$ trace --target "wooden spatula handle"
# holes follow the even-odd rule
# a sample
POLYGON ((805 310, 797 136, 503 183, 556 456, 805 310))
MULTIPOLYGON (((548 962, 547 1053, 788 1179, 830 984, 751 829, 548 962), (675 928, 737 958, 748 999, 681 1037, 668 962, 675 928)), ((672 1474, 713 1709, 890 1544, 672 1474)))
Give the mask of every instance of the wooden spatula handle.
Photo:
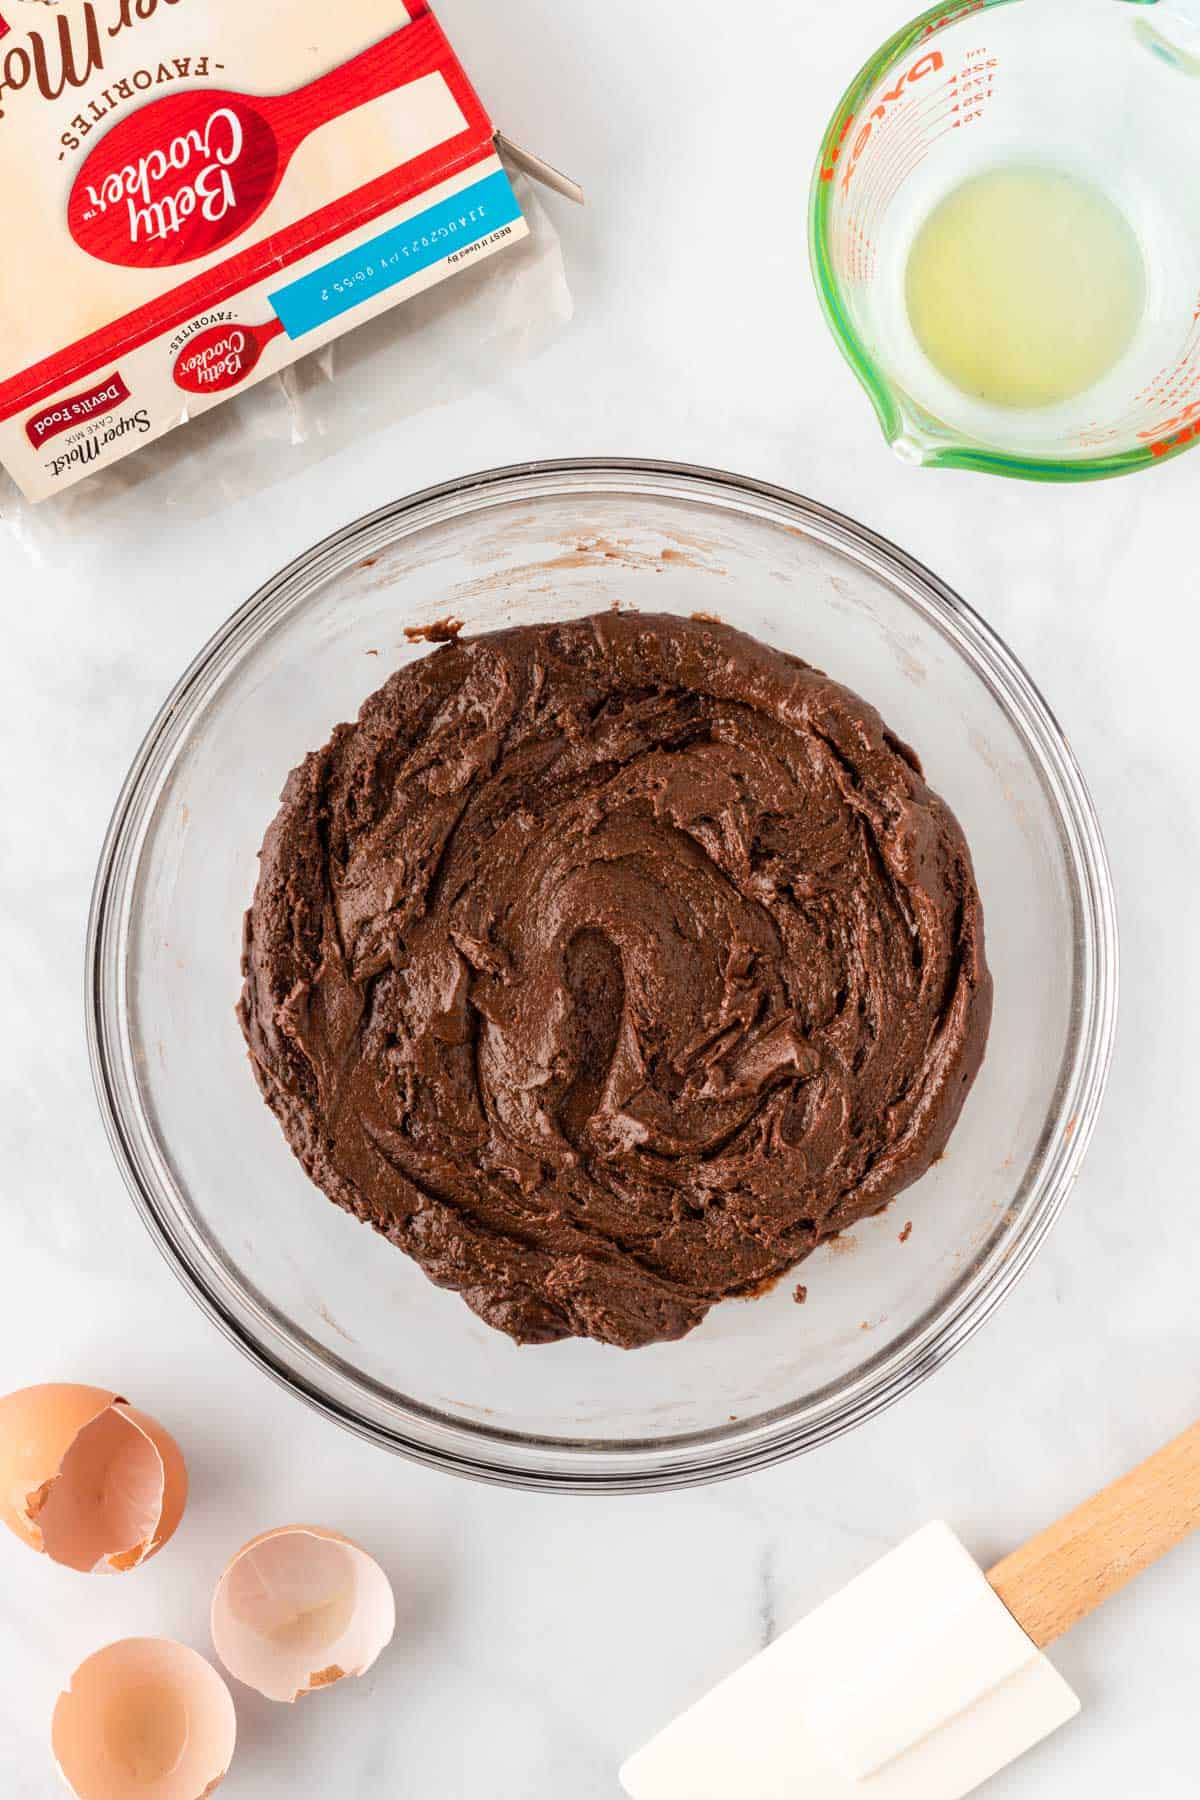
POLYGON ((1199 1422, 1144 1463, 998 1563, 986 1578, 1029 1637, 1044 1649, 1200 1525, 1200 1426, 1199 1422))

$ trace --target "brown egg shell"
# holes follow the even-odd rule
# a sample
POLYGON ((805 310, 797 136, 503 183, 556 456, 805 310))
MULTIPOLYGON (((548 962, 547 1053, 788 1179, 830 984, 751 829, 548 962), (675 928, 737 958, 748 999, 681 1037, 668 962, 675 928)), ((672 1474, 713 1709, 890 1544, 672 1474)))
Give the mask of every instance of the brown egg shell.
POLYGON ((118 1641, 93 1654, 74 1672, 68 1690, 59 1696, 51 1726, 52 1750, 61 1776, 77 1800, 207 1800, 228 1772, 236 1742, 236 1718, 231 1694, 217 1670, 193 1649, 169 1640, 137 1638, 118 1641))
POLYGON ((340 1533, 316 1526, 290 1526, 262 1533, 243 1547, 226 1566, 214 1592, 211 1620, 213 1642, 221 1662, 233 1676, 272 1700, 288 1703, 349 1677, 364 1675, 391 1640, 395 1627, 395 1598, 385 1573, 364 1549, 340 1533))
POLYGON ((176 1530, 185 1510, 188 1489, 186 1467, 177 1443, 160 1424, 111 1391, 78 1384, 44 1384, 0 1398, 0 1518, 23 1543, 61 1565, 83 1572, 122 1572, 140 1565, 162 1548, 176 1530))

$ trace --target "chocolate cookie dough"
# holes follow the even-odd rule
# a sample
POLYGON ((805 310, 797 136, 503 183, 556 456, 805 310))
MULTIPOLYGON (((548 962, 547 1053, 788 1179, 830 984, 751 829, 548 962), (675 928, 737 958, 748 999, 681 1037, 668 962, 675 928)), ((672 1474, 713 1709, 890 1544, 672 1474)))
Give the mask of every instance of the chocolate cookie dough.
POLYGON ((614 613, 449 643, 400 671, 291 776, 263 847, 257 892, 246 925, 241 1019, 259 1085, 302 1165, 329 1197, 388 1237, 493 1326, 526 1344, 582 1335, 629 1348, 686 1334, 724 1296, 752 1294, 919 1178, 943 1151, 982 1059, 992 1010, 980 902, 967 846, 955 818, 925 783, 918 760, 866 703, 812 667, 713 621, 614 613))

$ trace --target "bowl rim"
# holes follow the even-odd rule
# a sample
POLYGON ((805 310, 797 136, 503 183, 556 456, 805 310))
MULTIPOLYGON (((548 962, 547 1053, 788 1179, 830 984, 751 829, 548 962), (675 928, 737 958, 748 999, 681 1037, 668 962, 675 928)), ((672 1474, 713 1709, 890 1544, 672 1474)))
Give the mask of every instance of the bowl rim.
POLYGON ((100 855, 89 915, 85 964, 85 1016, 93 1083, 105 1133, 138 1213, 175 1274, 220 1330, 267 1374, 322 1414, 370 1441, 429 1466, 508 1487, 577 1492, 634 1492, 689 1487, 762 1468, 827 1442, 869 1419, 924 1381, 970 1339, 1024 1274, 1060 1214, 1081 1166, 1101 1105, 1115 1041, 1119 965, 1116 905, 1108 860, 1094 805, 1065 735, 1034 682, 990 625, 951 588, 896 545, 849 517, 779 485, 704 467, 649 459, 607 457, 556 459, 498 467, 440 483, 372 511, 326 537, 261 585, 208 640, 173 687, 146 733, 119 793, 100 855), (717 1429, 661 1440, 573 1440, 521 1434, 444 1415, 396 1396, 320 1348, 258 1313, 257 1331, 236 1312, 228 1291, 207 1275, 172 1222, 167 1170, 129 1081, 122 1082, 127 912, 155 799, 198 711, 244 652, 330 578, 382 546, 434 524, 511 500, 537 500, 580 491, 705 500, 782 524, 855 561, 901 594, 949 639, 1007 714, 1035 764, 1057 817, 1075 913, 1073 1030, 1043 1139, 1039 1166, 1017 1220, 904 1337, 816 1396, 717 1429), (385 1423, 362 1404, 373 1388, 399 1423, 385 1423))

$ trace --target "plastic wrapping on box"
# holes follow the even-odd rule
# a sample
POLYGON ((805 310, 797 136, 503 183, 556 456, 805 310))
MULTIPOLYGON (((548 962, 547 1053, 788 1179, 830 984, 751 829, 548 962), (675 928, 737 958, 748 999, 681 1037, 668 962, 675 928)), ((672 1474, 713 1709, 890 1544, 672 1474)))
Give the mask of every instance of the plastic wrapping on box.
POLYGON ((0 529, 18 542, 35 562, 64 566, 94 557, 96 533, 118 535, 139 517, 202 517, 249 496, 404 417, 460 398, 503 377, 549 342, 570 318, 573 310, 558 237, 532 181, 509 169, 530 234, 500 257, 482 261, 353 331, 111 467, 39 505, 29 505, 0 469, 0 529))

